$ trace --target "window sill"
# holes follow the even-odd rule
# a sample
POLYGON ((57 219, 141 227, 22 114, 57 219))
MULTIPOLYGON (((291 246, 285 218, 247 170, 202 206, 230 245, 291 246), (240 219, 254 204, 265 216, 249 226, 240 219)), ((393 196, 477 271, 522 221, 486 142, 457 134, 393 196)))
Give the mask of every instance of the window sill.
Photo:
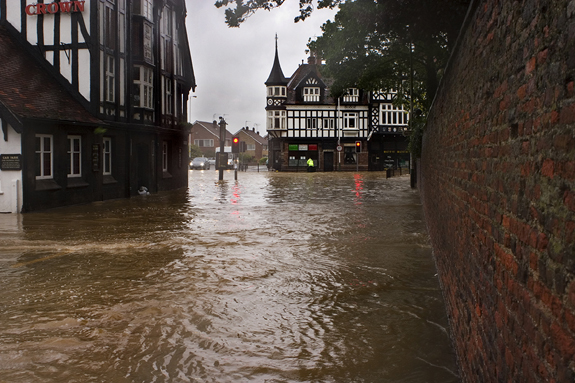
POLYGON ((111 175, 104 175, 103 178, 103 183, 104 185, 111 184, 115 184, 119 182, 111 175))
POLYGON ((76 177, 72 178, 68 178, 67 184, 67 188, 79 188, 89 186, 89 183, 88 183, 81 178, 77 178, 76 177))
POLYGON ((42 179, 38 180, 37 178, 35 185, 35 190, 38 191, 42 191, 59 190, 63 188, 55 182, 53 179, 42 179))

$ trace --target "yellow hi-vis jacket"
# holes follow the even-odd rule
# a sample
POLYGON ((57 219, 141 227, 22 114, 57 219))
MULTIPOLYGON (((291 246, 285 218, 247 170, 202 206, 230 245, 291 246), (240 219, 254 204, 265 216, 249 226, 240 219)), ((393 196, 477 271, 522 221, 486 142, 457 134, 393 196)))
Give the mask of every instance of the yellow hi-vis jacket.
POLYGON ((314 165, 314 163, 312 159, 310 157, 307 161, 307 165, 311 167, 315 166, 314 165))

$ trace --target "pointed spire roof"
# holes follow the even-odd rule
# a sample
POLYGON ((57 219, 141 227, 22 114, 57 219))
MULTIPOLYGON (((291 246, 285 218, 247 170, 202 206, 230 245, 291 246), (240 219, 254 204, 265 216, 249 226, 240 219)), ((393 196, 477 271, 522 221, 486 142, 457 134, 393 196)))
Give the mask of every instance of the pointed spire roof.
POLYGON ((272 69, 268 78, 264 84, 268 86, 275 85, 283 85, 283 86, 287 85, 288 79, 286 79, 284 75, 280 65, 278 51, 277 34, 276 34, 275 57, 272 69))

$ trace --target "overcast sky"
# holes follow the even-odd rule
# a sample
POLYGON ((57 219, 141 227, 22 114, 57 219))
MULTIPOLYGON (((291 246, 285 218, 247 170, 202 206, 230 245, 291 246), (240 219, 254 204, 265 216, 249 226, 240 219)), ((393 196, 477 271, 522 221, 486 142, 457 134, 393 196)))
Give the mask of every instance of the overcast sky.
POLYGON ((315 10, 311 17, 302 22, 294 23, 293 19, 299 14, 298 0, 288 0, 280 7, 269 12, 262 10, 258 11, 238 28, 229 28, 225 23, 224 8, 217 9, 214 5, 215 0, 186 0, 187 10, 186 23, 197 87, 192 99, 190 121, 211 121, 222 115, 226 120, 228 131, 234 133, 246 125, 259 131, 261 135, 265 136, 266 81, 272 68, 275 52, 275 36, 277 32, 280 62, 285 76, 290 77, 301 62, 308 59, 306 52, 308 39, 321 35, 321 25, 335 14, 336 10, 315 10))

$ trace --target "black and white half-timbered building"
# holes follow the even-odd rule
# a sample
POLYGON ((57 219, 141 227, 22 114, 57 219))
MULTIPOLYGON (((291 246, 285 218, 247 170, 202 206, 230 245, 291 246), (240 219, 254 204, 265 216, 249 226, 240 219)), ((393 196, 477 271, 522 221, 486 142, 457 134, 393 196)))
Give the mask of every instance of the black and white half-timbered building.
POLYGON ((25 212, 81 203, 134 196, 144 186, 150 193, 188 186, 188 158, 186 122, 188 93, 196 87, 185 23, 186 9, 184 0, 87 0, 83 1, 41 0, 0 0, 0 127, 0 212, 25 212))
POLYGON ((316 168, 322 171, 347 170, 383 170, 387 168, 409 168, 409 154, 407 148, 408 113, 401 107, 393 104, 394 94, 378 92, 369 92, 356 88, 350 88, 344 96, 335 98, 330 95, 330 79, 321 76, 321 60, 312 51, 306 65, 302 63, 291 77, 285 77, 280 66, 277 44, 271 72, 265 84, 267 88, 267 121, 266 126, 269 138, 269 162, 276 171, 298 171, 307 168, 307 159, 312 158, 316 168))

